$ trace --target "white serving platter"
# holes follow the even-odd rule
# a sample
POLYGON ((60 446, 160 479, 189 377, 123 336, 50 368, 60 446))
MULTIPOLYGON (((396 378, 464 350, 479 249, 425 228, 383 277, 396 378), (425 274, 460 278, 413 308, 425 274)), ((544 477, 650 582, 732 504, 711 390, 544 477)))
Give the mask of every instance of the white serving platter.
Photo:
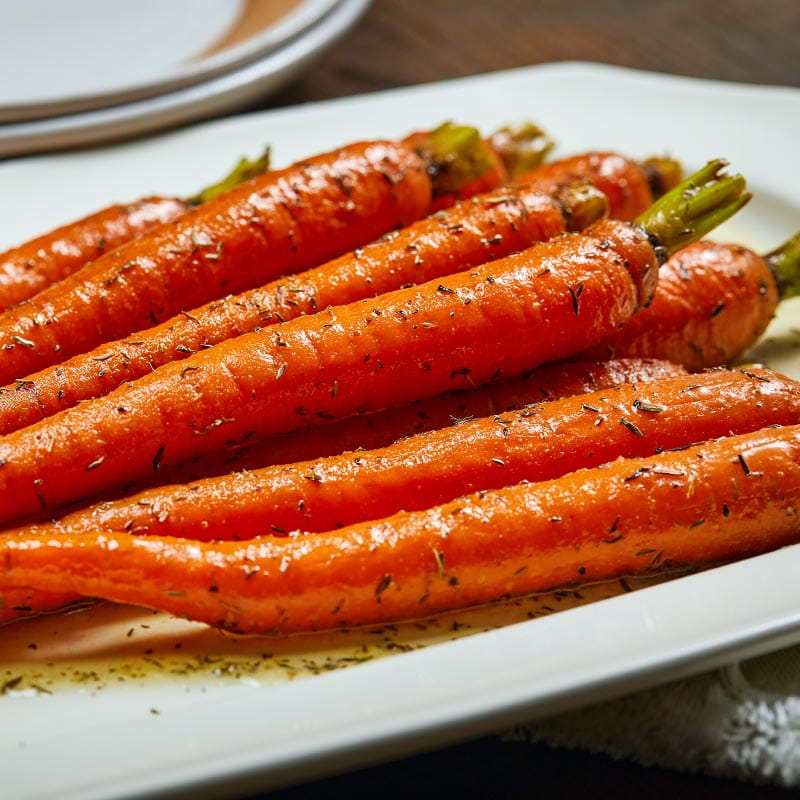
MULTIPOLYGON (((278 640, 235 640, 137 609, 104 606, 72 615, 16 624, 0 631, 0 765, 4 796, 21 800, 50 798, 217 797, 275 786, 438 745, 608 698, 800 641, 800 550, 797 546, 653 585, 588 587, 581 600, 561 594, 389 629, 278 640), (182 658, 204 667, 181 672, 177 644, 182 658)), ((487 131, 506 122, 533 117, 559 141, 559 154, 586 149, 616 149, 638 157, 669 152, 691 168, 720 155, 747 176, 756 199, 718 235, 767 250, 800 228, 800 166, 793 155, 800 118, 800 91, 696 81, 585 64, 557 64, 223 120, 148 140, 71 155, 56 155, 0 163, 0 191, 10 199, 0 220, 0 247, 6 247, 105 204, 158 191, 185 194, 222 172, 241 154, 255 155, 269 141, 280 164, 356 139, 399 136, 449 118, 473 122, 487 131)), ((795 355, 800 305, 785 302, 758 352, 774 366, 800 378, 800 357, 795 355)))

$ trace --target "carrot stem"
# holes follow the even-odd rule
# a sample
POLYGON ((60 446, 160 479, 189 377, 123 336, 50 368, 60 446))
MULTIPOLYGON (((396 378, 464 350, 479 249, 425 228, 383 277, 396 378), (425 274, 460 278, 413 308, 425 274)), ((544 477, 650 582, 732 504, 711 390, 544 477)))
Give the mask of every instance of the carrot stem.
POLYGON ((203 189, 196 194, 185 199, 186 203, 193 206, 199 205, 215 198, 227 191, 269 170, 271 151, 268 145, 262 155, 254 160, 242 157, 231 172, 220 181, 203 189))
POLYGON ((683 176, 683 171, 681 163, 674 159, 666 157, 650 157, 641 162, 641 166, 644 172, 654 199, 659 197, 670 191, 679 184, 683 176))
POLYGON ((490 152, 477 129, 470 126, 464 126, 448 121, 438 127, 423 138, 417 148, 421 156, 427 161, 433 187, 434 195, 456 193, 473 181, 494 168, 494 162, 490 152))
POLYGON ((655 247, 661 263, 678 250, 699 239, 734 214, 748 202, 751 195, 745 191, 746 181, 741 175, 727 176, 722 173, 728 163, 720 158, 708 163, 657 201, 634 221, 649 235, 655 247))
POLYGON ((780 298, 785 299, 800 295, 800 230, 796 234, 778 247, 764 256, 765 260, 773 273, 779 292, 780 298))
POLYGON ((556 144, 539 126, 531 122, 526 122, 518 125, 506 126, 499 129, 490 137, 490 144, 502 161, 508 173, 509 178, 513 179, 540 166, 556 144))
POLYGON ((609 203, 605 194, 589 182, 584 182, 567 186, 557 191, 554 196, 561 206, 567 230, 571 232, 583 231, 594 222, 609 215, 609 203))

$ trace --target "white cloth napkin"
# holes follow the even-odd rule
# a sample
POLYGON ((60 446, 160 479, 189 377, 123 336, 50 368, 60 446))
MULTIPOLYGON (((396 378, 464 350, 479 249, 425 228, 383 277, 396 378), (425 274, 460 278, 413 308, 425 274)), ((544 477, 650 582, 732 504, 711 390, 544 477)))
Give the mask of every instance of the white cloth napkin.
POLYGON ((626 757, 645 765, 653 765, 790 788, 800 788, 800 647, 794 647, 698 676, 513 729, 503 737, 510 740, 526 740, 605 753, 617 758, 626 757))

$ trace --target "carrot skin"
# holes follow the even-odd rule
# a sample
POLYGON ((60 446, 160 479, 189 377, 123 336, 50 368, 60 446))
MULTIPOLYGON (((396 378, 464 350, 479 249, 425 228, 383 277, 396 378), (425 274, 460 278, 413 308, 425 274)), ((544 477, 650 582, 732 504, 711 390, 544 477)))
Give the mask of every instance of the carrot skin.
POLYGON ((516 178, 515 182, 527 184, 545 193, 554 193, 566 186, 581 181, 588 181, 605 194, 609 201, 611 216, 617 219, 632 221, 653 203, 654 198, 645 172, 640 164, 619 154, 607 152, 590 152, 546 163, 516 178))
MULTIPOLYGON (((199 478, 227 474, 233 470, 251 469, 324 457, 359 448, 372 449, 388 445, 403 436, 452 425, 454 420, 500 413, 545 399, 551 400, 617 386, 622 383, 643 382, 685 374, 685 369, 669 362, 634 359, 602 363, 568 362, 546 366, 519 377, 506 379, 466 392, 454 392, 381 412, 359 415, 304 431, 279 435, 226 450, 159 472, 157 484, 171 484, 195 481, 199 478)), ((7 603, 0 622, 51 610, 80 597, 71 595, 52 597, 29 589, 24 597, 19 596, 23 590, 7 590, 17 592, 18 599, 7 603)), ((136 520, 128 518, 122 521, 123 529, 130 530, 137 526, 136 520)), ((76 526, 79 518, 70 514, 60 525, 76 526)), ((195 535, 200 535, 207 527, 202 520, 195 535)))
POLYGON ((505 374, 518 374, 546 362, 567 357, 614 330, 647 300, 645 287, 657 273, 655 255, 643 231, 626 223, 603 219, 583 234, 570 234, 468 272, 291 321, 231 340, 158 370, 111 393, 0 438, 0 495, 4 496, 0 525, 72 502, 144 477, 161 468, 254 434, 274 434, 303 427, 308 419, 327 419, 380 408, 486 382, 505 374))
POLYGON ((205 540, 246 539, 291 531, 321 532, 406 511, 421 510, 478 490, 498 489, 518 482, 550 480, 577 469, 603 464, 619 457, 640 457, 730 434, 748 433, 770 425, 800 424, 800 384, 768 370, 738 371, 721 370, 701 376, 686 375, 641 385, 628 384, 464 422, 459 425, 412 436, 386 447, 204 480, 188 485, 160 487, 119 500, 99 503, 34 529, 59 535, 102 530, 205 540))
POLYGON ((0 587, 0 625, 20 619, 34 616, 59 609, 83 598, 73 592, 53 592, 25 587, 0 587))
POLYGON ((3 537, 0 546, 0 582, 83 594, 160 609, 239 633, 288 633, 385 622, 419 617, 574 583, 687 566, 709 565, 798 542, 796 498, 800 495, 800 426, 792 426, 721 439, 688 449, 635 460, 620 459, 604 467, 578 471, 551 481, 474 494, 424 511, 399 513, 391 517, 321 534, 211 543, 103 532, 57 537, 33 534, 3 537))
POLYGON ((370 142, 355 144, 258 177, 183 215, 180 219, 115 249, 32 299, 0 315, 0 382, 5 384, 105 342, 157 324, 180 311, 320 263, 421 217, 430 206, 432 187, 423 159, 405 146, 388 142, 370 142))
POLYGON ((450 426, 461 420, 501 413, 546 400, 552 400, 613 387, 623 383, 639 383, 686 374, 686 369, 670 362, 647 359, 621 359, 602 362, 573 361, 547 365, 519 376, 499 380, 468 391, 451 392, 376 412, 357 415, 285 434, 238 443, 162 471, 157 483, 184 483, 207 477, 336 455, 349 450, 381 448, 391 444, 402 437, 450 426))
POLYGON ((0 254, 0 311, 29 298, 50 285, 64 279, 92 260, 158 225, 172 221, 189 209, 188 204, 176 198, 164 197, 148 197, 131 204, 114 205, 38 237, 0 254))
POLYGON ((779 301, 779 295, 774 278, 764 258, 743 246, 702 241, 688 246, 674 255, 659 269, 659 284, 651 305, 631 318, 621 331, 587 352, 587 357, 644 357, 665 358, 682 364, 691 371, 699 371, 726 363, 739 356, 756 343, 774 315, 779 301))
POLYGON ((149 374, 154 368, 230 338, 334 305, 341 305, 468 268, 511 254, 565 231, 563 213, 554 199, 525 189, 495 191, 386 235, 372 244, 296 276, 282 279, 175 316, 154 328, 105 344, 0 389, 0 434, 10 433, 87 399, 105 395, 121 384, 149 374))

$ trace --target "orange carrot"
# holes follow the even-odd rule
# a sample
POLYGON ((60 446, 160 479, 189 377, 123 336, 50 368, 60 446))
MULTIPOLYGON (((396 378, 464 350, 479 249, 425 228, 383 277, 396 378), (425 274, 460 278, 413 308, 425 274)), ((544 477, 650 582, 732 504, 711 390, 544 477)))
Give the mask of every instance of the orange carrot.
POLYGON ((524 190, 499 190, 462 203, 381 238, 377 242, 294 277, 285 278, 178 315, 153 328, 101 346, 0 389, 0 434, 9 433, 89 398, 104 396, 122 383, 144 376, 159 366, 238 335, 334 305, 340 305, 464 269, 516 252, 565 231, 567 216, 571 227, 587 225, 604 214, 607 204, 601 192, 574 186, 557 199, 524 190))
MULTIPOLYGON (((279 435, 229 448, 169 469, 159 471, 157 483, 162 484, 190 482, 202 477, 226 474, 233 470, 252 469, 339 454, 346 450, 383 448, 403 436, 444 427, 466 418, 500 413, 545 399, 550 400, 616 386, 622 383, 639 383, 685 374, 685 369, 669 362, 635 359, 620 359, 603 363, 585 362, 564 362, 540 368, 522 376, 501 380, 467 392, 454 392, 380 412, 359 415, 304 431, 279 435)), ((5 609, 0 608, 0 623, 20 617, 50 611, 80 597, 71 595, 50 597, 34 590, 10 589, 4 591, 0 587, 0 596, 6 597, 5 609)))
POLYGON ((55 537, 37 533, 3 536, 0 540, 0 583, 77 593, 156 608, 239 633, 288 633, 409 619, 575 583, 687 566, 709 565, 798 542, 796 499, 800 494, 800 425, 721 439, 695 447, 636 460, 620 459, 601 468, 581 470, 551 481, 477 493, 424 511, 402 512, 383 520, 362 523, 333 532, 210 543, 100 531, 55 537))
POLYGON ((174 220, 191 208, 215 197, 222 192, 265 171, 269 165, 269 150, 261 158, 254 161, 242 159, 229 176, 219 183, 202 191, 192 198, 183 199, 172 197, 148 197, 129 204, 111 206, 38 237, 0 254, 0 311, 31 297, 48 286, 72 274, 88 262, 160 224, 174 220))
POLYGON ((655 255, 644 233, 623 223, 604 220, 585 234, 566 235, 511 257, 442 279, 297 319, 226 341, 122 386, 105 397, 91 400, 0 438, 0 522, 59 506, 152 474, 160 468, 255 434, 275 434, 304 426, 308 420, 322 420, 379 408, 481 383, 505 373, 513 374, 571 354, 611 332, 647 300, 652 282, 644 290, 640 276, 657 276, 655 255))
POLYGON ((111 206, 10 249, 0 255, 0 311, 31 297, 40 291, 70 275, 86 264, 123 243, 158 225, 176 219, 188 210, 188 206, 178 198, 153 196, 128 204, 111 206))
POLYGON ((646 356, 668 358, 696 371, 726 363, 739 356, 756 343, 774 315, 780 300, 800 293, 800 232, 778 249, 763 257, 742 246, 703 241, 691 245, 677 253, 660 268, 659 285, 651 305, 629 321, 624 329, 588 353, 588 357, 627 356, 646 356))
POLYGON ((82 599, 81 595, 77 595, 73 592, 54 592, 26 587, 0 587, 0 625, 20 619, 34 616, 44 613, 54 611, 82 599))
POLYGON ((452 392, 377 412, 362 414, 288 433, 260 439, 250 439, 162 471, 158 477, 158 483, 184 483, 206 477, 337 455, 348 450, 371 450, 389 445, 402 437, 450 426, 465 420, 523 408, 530 404, 614 387, 624 383, 640 383, 686 374, 686 369, 670 362, 644 359, 619 359, 602 362, 561 362, 536 369, 522 375, 496 381, 468 391, 452 392))
POLYGON ((611 216, 622 220, 632 220, 645 211, 655 199, 673 188, 680 181, 681 168, 677 161, 665 158, 655 158, 639 163, 619 154, 606 152, 589 152, 548 163, 515 177, 517 181, 528 184, 542 192, 549 193, 555 192, 564 186, 580 181, 587 181, 603 192, 609 200, 611 216))
POLYGON ((660 199, 639 226, 612 220, 599 221, 582 234, 567 234, 513 256, 443 279, 301 318, 224 342, 181 362, 166 364, 150 375, 0 439, 0 491, 5 501, 0 513, 0 525, 90 496, 140 478, 160 468, 253 434, 272 434, 302 427, 306 419, 326 418, 386 407, 516 373, 571 355, 611 332, 651 298, 657 276, 658 255, 717 224, 747 202, 742 177, 719 178, 722 162, 712 162, 686 185, 660 199))
MULTIPOLYGON (((382 142, 358 143, 261 176, 183 215, 179 220, 121 246, 23 304, 0 314, 0 382, 5 384, 109 340, 119 338, 230 292, 238 292, 285 274, 311 267, 424 215, 430 205, 433 188, 428 172, 430 159, 451 157, 450 142, 463 128, 434 139, 438 155, 421 154, 402 143, 382 142)), ((472 131, 472 147, 483 148, 477 131, 472 131)))
POLYGON ((245 539, 297 530, 318 532, 388 516, 401 510, 421 510, 477 490, 496 489, 523 481, 540 481, 555 478, 580 468, 600 465, 619 457, 640 457, 730 434, 748 433, 770 425, 800 424, 800 384, 764 369, 747 372, 721 370, 701 376, 685 375, 640 385, 628 384, 477 419, 402 439, 387 447, 207 479, 187 485, 160 487, 118 500, 99 503, 65 516, 59 521, 29 528, 56 535, 106 530, 205 540, 245 539))

